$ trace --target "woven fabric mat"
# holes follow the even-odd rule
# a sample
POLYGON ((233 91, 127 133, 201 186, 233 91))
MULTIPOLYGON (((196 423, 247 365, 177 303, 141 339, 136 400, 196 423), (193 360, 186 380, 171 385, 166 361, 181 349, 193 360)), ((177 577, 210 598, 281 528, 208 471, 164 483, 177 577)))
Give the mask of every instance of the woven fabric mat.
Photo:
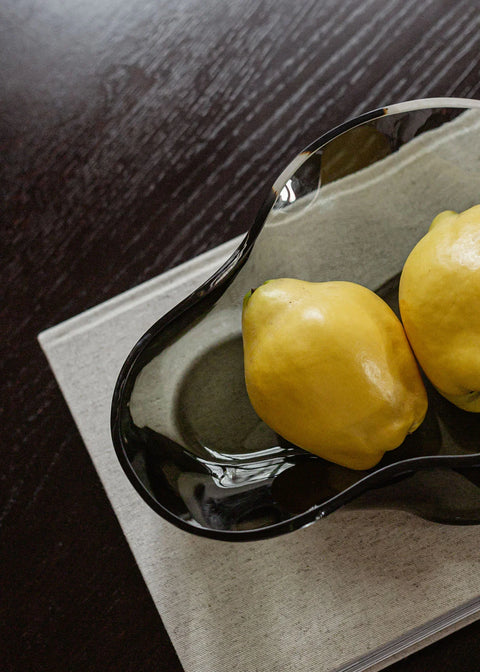
POLYGON ((235 544, 196 537, 173 527, 153 513, 134 491, 116 459, 110 436, 110 404, 116 377, 129 350, 151 324, 212 274, 240 241, 234 240, 39 335, 40 341, 148 587, 186 672, 319 672, 377 670, 480 616, 480 527, 440 526, 404 512, 343 509, 307 528, 272 540, 235 544))

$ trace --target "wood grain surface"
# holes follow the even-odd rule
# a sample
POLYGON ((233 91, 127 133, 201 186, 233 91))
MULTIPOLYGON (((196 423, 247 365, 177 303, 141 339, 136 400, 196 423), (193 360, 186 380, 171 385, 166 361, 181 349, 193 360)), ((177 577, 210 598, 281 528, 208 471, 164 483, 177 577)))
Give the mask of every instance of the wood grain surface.
MULTIPOLYGON (((248 229, 271 183, 289 159, 318 135, 356 113, 401 100, 434 96, 480 97, 480 14, 477 0, 100 0, 3 0, 0 4, 0 133, 2 206, 1 325, 3 344, 1 363, 0 543, 0 670, 23 671, 156 670, 181 672, 179 663, 69 413, 35 338, 40 331, 72 316, 248 229)), ((434 670, 465 672, 480 669, 480 624, 475 624, 388 668, 393 672, 434 670)))

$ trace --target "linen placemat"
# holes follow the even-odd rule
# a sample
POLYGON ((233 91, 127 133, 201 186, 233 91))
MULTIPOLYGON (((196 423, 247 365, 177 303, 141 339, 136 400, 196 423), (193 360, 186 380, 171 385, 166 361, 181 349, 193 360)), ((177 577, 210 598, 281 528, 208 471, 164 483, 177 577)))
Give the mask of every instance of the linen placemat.
POLYGON ((316 672, 376 670, 480 617, 480 528, 475 526, 445 526, 429 522, 405 512, 343 509, 303 530, 269 540, 235 544, 196 537, 178 529, 156 516, 136 493, 117 462, 110 436, 110 407, 113 388, 122 363, 135 342, 152 323, 210 276, 236 247, 240 239, 235 239, 103 304, 38 335, 40 341, 181 662, 186 672, 316 672))

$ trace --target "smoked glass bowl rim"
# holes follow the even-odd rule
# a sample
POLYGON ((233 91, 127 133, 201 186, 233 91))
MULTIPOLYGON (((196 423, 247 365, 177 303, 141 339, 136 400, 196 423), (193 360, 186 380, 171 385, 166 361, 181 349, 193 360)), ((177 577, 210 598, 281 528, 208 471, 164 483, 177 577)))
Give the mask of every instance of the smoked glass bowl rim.
POLYGON ((246 262, 255 242, 261 231, 284 186, 309 157, 338 136, 351 129, 382 117, 417 111, 441 108, 465 110, 474 108, 480 110, 480 100, 464 98, 441 97, 411 100, 380 107, 351 118, 321 135, 293 158, 273 183, 251 226, 229 258, 203 283, 187 297, 152 324, 130 351, 119 373, 113 392, 110 423, 114 449, 121 466, 132 486, 152 510, 177 527, 197 535, 227 541, 243 541, 268 538, 305 527, 324 517, 369 490, 408 474, 433 467, 464 468, 480 466, 480 452, 463 455, 438 455, 415 457, 401 460, 375 470, 328 500, 288 519, 265 527, 251 530, 222 530, 198 527, 187 522, 159 502, 148 490, 135 471, 127 455, 120 424, 119 409, 126 404, 127 382, 138 359, 147 345, 165 328, 207 295, 214 295, 220 297, 246 262))

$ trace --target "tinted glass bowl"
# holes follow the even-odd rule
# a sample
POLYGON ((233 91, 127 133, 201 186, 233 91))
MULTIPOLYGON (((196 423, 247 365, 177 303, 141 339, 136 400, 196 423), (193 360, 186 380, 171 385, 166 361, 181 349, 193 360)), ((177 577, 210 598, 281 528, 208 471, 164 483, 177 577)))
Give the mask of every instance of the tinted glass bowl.
POLYGON ((480 414, 470 414, 453 407, 427 383, 429 410, 423 426, 367 473, 335 466, 288 443, 261 422, 250 405, 244 385, 241 331, 242 298, 249 289, 273 277, 296 277, 310 281, 351 280, 377 291, 398 314, 397 293, 399 276, 406 257, 441 210, 463 210, 480 202, 480 101, 439 99, 401 103, 369 112, 325 134, 295 158, 275 182, 252 227, 234 253, 210 279, 167 314, 160 318, 136 344, 120 372, 112 402, 112 437, 119 460, 135 489, 157 513, 181 528, 197 534, 225 540, 252 540, 291 531, 321 519, 341 506, 404 508, 428 519, 444 523, 467 524, 480 523, 480 414))

